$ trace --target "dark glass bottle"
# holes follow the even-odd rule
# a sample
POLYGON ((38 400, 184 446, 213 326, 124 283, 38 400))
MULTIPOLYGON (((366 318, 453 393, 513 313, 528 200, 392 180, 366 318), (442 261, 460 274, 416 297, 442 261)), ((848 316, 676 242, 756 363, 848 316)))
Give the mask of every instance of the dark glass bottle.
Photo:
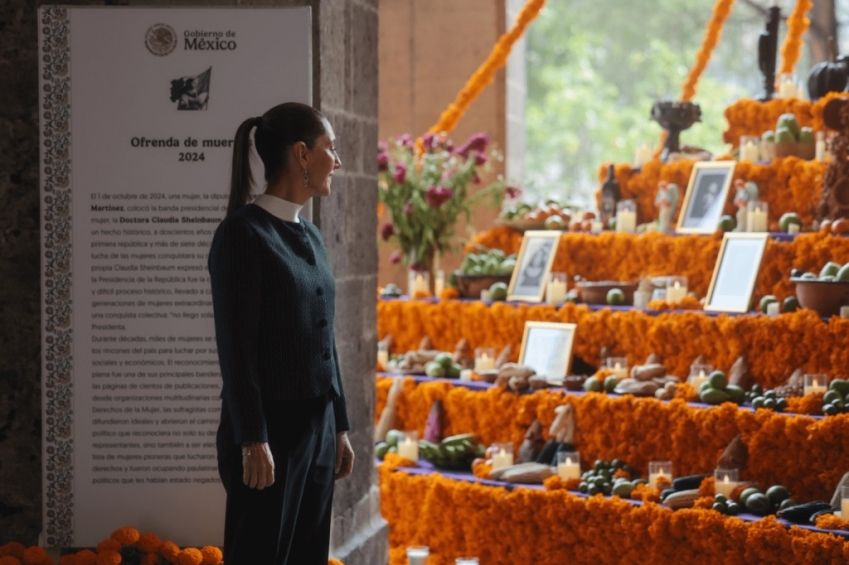
POLYGON ((601 188, 601 195, 600 218, 604 226, 608 226, 611 218, 615 217, 617 204, 621 198, 620 186, 615 177, 615 173, 614 164, 609 164, 607 177, 601 188))

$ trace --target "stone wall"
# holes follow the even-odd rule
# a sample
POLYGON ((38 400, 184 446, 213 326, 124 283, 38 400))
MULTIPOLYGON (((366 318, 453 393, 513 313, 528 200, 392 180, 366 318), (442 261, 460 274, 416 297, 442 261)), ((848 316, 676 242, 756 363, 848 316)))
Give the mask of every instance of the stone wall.
MULTIPOLYGON (((321 225, 338 282, 337 325, 339 352, 353 429, 351 436, 357 458, 354 476, 337 485, 333 539, 334 553, 349 565, 377 565, 387 562, 386 526, 380 517, 372 448, 374 392, 376 251, 375 246, 376 168, 372 154, 377 140, 377 0, 285 0, 250 2, 227 0, 185 0, 172 5, 310 5, 313 9, 314 100, 329 117, 337 132, 344 173, 334 178, 334 194, 315 209, 315 218, 321 225)), ((0 149, 0 544, 13 540, 35 545, 41 530, 41 452, 40 329, 38 135, 38 80, 36 2, 29 0, 4 0, 0 5, 0 149)), ((120 4, 163 5, 159 0, 139 0, 120 4)), ((104 4, 91 1, 66 1, 62 4, 104 4)))

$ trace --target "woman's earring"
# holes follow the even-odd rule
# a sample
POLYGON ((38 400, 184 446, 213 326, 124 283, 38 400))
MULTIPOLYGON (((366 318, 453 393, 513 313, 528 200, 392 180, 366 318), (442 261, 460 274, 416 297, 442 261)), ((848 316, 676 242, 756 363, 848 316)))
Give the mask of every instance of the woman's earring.
POLYGON ((305 187, 307 187, 309 183, 309 179, 308 174, 306 169, 304 169, 303 176, 303 182, 305 187))

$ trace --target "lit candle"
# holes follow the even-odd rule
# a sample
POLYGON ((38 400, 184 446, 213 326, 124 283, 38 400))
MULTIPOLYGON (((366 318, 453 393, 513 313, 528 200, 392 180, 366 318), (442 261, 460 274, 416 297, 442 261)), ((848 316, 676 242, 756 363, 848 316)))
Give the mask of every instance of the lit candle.
POLYGON ((747 232, 767 232, 767 204, 764 202, 751 202, 748 204, 747 223, 747 232))
POLYGON ((513 464, 513 455, 512 450, 508 451, 503 447, 493 456, 492 463, 492 468, 495 469, 512 466, 513 464))
POLYGON ((546 288, 546 301, 549 303, 555 304, 564 302, 567 288, 565 273, 551 273, 546 288))
POLYGON ((389 363, 389 352, 384 348, 379 348, 377 354, 377 358, 378 370, 384 371, 388 369, 389 363))
POLYGON ((698 391, 702 384, 707 381, 707 377, 704 370, 700 369, 698 375, 691 376, 690 381, 691 385, 698 391))
POLYGON ((752 141, 748 141, 743 149, 741 153, 741 160, 756 161, 759 159, 759 149, 757 145, 752 141))
POLYGON ((558 476, 563 480, 576 479, 580 478, 581 473, 580 466, 580 455, 576 452, 558 452, 558 463, 557 468, 558 476))
POLYGON ((675 304, 680 302, 686 297, 687 291, 687 286, 681 286, 680 281, 675 281, 672 286, 668 287, 667 290, 666 301, 671 304, 675 304))
POLYGON ((636 213, 631 210, 622 210, 616 213, 616 231, 620 233, 632 233, 636 231, 636 213))
POLYGON ((409 565, 427 565, 427 561, 429 556, 429 548, 425 546, 426 547, 408 547, 406 551, 409 565))
POLYGON ((815 147, 815 159, 819 161, 824 161, 826 156, 826 144, 824 139, 817 139, 815 147))
POLYGON ((732 492, 738 485, 736 469, 717 469, 715 472, 715 493, 725 495, 726 497, 730 497, 732 492))
POLYGON ((398 445, 398 454, 414 462, 417 462, 419 458, 418 451, 418 442, 408 435, 398 445))
POLYGON ((672 480, 672 463, 669 461, 653 461, 649 463, 649 485, 654 488, 665 488, 672 480))
POLYGON ((445 281, 445 274, 443 270, 439 270, 436 275, 434 286, 434 291, 436 298, 440 297, 444 289, 445 281))
POLYGON ((414 293, 421 292, 427 292, 427 285, 422 275, 418 274, 415 279, 414 286, 414 293))
POLYGON ((494 369, 494 360, 484 353, 480 358, 476 359, 476 371, 486 371, 494 369))
POLYGON ((611 357, 607 359, 607 369, 620 380, 628 377, 628 371, 627 358, 623 357, 611 357))
POLYGON ((803 391, 805 396, 817 393, 825 393, 827 390, 827 375, 804 375, 804 387, 803 391))

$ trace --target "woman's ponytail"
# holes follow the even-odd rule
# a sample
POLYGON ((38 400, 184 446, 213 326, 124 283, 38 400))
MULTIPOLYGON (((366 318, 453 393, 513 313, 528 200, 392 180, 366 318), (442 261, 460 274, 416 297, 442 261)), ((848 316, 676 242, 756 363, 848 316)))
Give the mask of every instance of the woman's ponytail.
POLYGON ((253 184, 250 162, 250 133, 254 126, 260 127, 263 118, 249 118, 240 125, 236 133, 234 143, 229 201, 227 211, 228 215, 247 203, 250 197, 253 184))

